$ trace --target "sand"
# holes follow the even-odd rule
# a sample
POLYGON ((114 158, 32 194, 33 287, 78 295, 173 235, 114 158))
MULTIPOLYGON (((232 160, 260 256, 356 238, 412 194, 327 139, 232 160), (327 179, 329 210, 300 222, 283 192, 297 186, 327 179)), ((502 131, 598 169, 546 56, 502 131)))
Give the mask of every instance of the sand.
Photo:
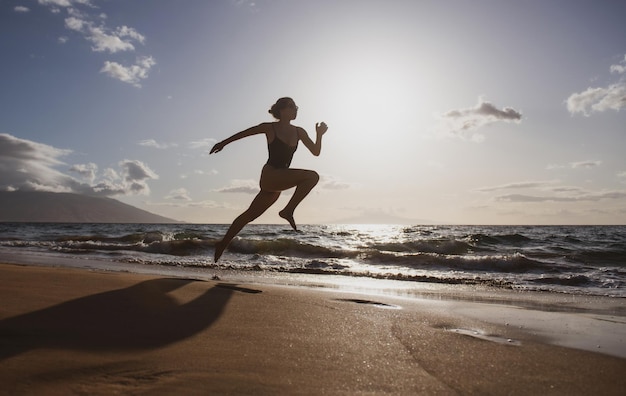
POLYGON ((48 266, 0 264, 0 394, 14 395, 131 394, 169 395, 242 394, 527 394, 622 394, 626 388, 626 311, 623 299, 579 298, 547 294, 509 293, 428 288, 393 294, 384 287, 313 287, 304 283, 295 286, 280 282, 229 279, 226 274, 215 280, 48 266))

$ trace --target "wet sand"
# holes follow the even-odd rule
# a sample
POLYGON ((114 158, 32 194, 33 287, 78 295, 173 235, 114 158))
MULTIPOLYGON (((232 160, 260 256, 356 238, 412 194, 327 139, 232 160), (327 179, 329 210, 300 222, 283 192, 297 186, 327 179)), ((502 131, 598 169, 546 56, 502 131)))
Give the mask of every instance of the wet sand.
POLYGON ((0 277, 0 394, 14 395, 129 394, 485 394, 622 394, 626 386, 626 309, 623 299, 579 299, 567 305, 574 297, 510 292, 507 301, 488 291, 441 292, 435 289, 409 295, 396 295, 336 287, 289 286, 275 282, 234 281, 226 276, 214 280, 60 267, 1 264, 0 277))

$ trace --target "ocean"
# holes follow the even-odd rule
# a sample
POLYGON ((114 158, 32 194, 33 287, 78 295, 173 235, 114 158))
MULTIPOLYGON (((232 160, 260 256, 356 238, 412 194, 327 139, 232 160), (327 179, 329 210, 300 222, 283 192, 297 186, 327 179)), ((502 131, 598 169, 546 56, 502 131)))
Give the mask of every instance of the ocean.
POLYGON ((499 288, 620 297, 626 297, 626 226, 484 226, 420 225, 412 226, 390 225, 301 225, 299 233, 292 231, 288 225, 247 225, 233 242, 217 264, 213 263, 214 244, 224 235, 228 225, 199 224, 118 224, 0 223, 0 254, 23 253, 61 259, 68 258, 88 259, 108 262, 113 267, 129 263, 142 266, 167 266, 186 267, 210 271, 218 269, 242 271, 310 274, 398 280, 410 282, 481 285, 499 288))

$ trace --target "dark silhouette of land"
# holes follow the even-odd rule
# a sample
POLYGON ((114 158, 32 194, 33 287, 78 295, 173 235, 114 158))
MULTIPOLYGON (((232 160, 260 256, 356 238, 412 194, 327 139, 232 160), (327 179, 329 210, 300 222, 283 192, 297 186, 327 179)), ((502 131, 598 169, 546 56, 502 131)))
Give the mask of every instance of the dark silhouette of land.
POLYGON ((123 203, 112 198, 91 196, 69 193, 35 192, 25 192, 21 191, 9 192, 0 192, 0 222, 56 222, 79 223, 177 223, 178 221, 154 214, 123 203))

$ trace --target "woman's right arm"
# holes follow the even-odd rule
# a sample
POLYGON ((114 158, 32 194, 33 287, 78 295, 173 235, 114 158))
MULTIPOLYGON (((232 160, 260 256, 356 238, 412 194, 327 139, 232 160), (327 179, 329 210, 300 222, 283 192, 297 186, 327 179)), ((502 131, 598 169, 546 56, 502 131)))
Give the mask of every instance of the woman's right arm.
POLYGON ((258 134, 264 134, 268 132, 267 123, 261 123, 260 125, 254 126, 243 131, 239 132, 224 140, 215 144, 211 150, 210 149, 210 154, 216 153, 222 150, 226 145, 243 138, 258 134))

